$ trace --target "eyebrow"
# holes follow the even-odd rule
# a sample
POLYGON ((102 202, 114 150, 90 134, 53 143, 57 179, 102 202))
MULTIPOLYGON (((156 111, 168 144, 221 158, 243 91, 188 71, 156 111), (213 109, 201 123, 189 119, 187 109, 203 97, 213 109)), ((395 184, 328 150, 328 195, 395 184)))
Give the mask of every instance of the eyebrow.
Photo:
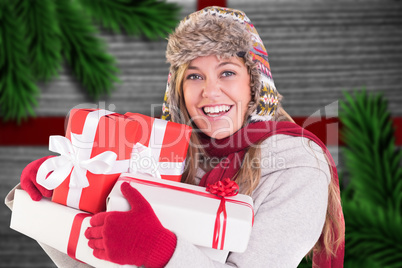
MULTIPOLYGON (((233 62, 221 62, 216 68, 216 69, 223 66, 232 64, 233 65, 237 65, 235 66, 241 67, 241 65, 237 63, 233 62)), ((194 70, 198 70, 199 68, 200 67, 190 65, 189 67, 188 65, 188 69, 194 70)))

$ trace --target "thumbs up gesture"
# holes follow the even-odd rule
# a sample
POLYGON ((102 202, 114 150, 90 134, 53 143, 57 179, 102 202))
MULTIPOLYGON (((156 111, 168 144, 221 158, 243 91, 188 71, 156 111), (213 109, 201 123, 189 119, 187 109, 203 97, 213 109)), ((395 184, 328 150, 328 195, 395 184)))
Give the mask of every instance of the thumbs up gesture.
POLYGON ((121 185, 121 190, 131 207, 131 211, 121 212, 102 212, 93 216, 90 222, 91 226, 86 230, 85 235, 89 240, 88 245, 94 250, 93 253, 95 257, 119 264, 132 264, 138 266, 144 265, 146 267, 163 267, 167 264, 174 252, 177 241, 175 234, 163 227, 149 203, 137 190, 126 182, 121 185))

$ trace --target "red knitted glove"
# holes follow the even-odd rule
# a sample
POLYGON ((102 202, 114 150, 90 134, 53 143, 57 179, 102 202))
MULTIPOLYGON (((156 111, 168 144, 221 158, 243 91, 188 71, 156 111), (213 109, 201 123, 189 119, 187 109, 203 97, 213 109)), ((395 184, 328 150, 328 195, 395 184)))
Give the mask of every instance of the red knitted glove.
POLYGON ((21 186, 21 188, 27 192, 30 196, 32 200, 36 201, 40 201, 42 197, 43 196, 47 197, 51 197, 53 193, 53 190, 48 190, 36 182, 36 176, 39 168, 42 163, 46 160, 54 156, 50 155, 52 156, 47 156, 36 160, 30 163, 23 169, 20 180, 21 186))
POLYGON ((94 251, 93 253, 95 257, 113 262, 119 264, 132 264, 138 266, 144 265, 149 268, 158 268, 163 267, 167 264, 174 252, 177 241, 175 234, 163 227, 150 205, 138 191, 125 182, 121 187, 121 191, 131 205, 131 210, 126 212, 102 212, 93 216, 90 222, 92 226, 86 230, 85 235, 89 240, 88 244, 94 251))

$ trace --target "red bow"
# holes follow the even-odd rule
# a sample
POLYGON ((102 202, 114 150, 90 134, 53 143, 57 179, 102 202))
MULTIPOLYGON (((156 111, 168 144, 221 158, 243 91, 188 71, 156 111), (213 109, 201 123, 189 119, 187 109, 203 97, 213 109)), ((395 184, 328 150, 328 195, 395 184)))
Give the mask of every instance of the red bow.
POLYGON ((208 184, 206 188, 206 191, 210 192, 212 194, 216 195, 220 197, 226 197, 233 196, 237 195, 239 191, 239 187, 237 183, 233 181, 232 181, 228 178, 226 178, 213 184, 208 184))

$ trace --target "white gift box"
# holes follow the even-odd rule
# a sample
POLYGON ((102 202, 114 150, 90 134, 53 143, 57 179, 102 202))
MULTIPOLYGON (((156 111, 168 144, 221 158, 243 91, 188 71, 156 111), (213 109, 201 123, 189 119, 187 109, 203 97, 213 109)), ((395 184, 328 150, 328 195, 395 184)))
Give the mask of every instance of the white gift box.
POLYGON ((42 200, 37 202, 32 200, 28 194, 24 190, 16 189, 15 192, 13 208, 10 226, 11 228, 51 247, 63 253, 71 255, 75 255, 75 258, 95 267, 115 268, 118 267, 137 267, 132 265, 120 265, 99 259, 93 256, 93 251, 88 245, 88 241, 84 234, 86 229, 90 226, 89 222, 92 214, 84 213, 82 211, 52 202, 48 199, 43 198, 42 200))
POLYGON ((222 199, 208 192, 205 187, 196 186, 178 182, 163 180, 141 174, 133 174, 123 173, 120 177, 109 195, 107 203, 107 211, 127 211, 131 208, 129 204, 122 194, 120 188, 122 183, 127 181, 132 186, 138 190, 150 204, 164 227, 197 246, 204 247, 210 256, 216 255, 213 259, 223 255, 210 250, 215 248, 225 253, 225 258, 219 261, 224 262, 229 251, 238 252, 245 252, 251 232, 254 217, 252 197, 240 194, 234 196, 225 198, 224 205, 226 213, 226 219, 224 211, 218 211, 221 206, 222 199))

